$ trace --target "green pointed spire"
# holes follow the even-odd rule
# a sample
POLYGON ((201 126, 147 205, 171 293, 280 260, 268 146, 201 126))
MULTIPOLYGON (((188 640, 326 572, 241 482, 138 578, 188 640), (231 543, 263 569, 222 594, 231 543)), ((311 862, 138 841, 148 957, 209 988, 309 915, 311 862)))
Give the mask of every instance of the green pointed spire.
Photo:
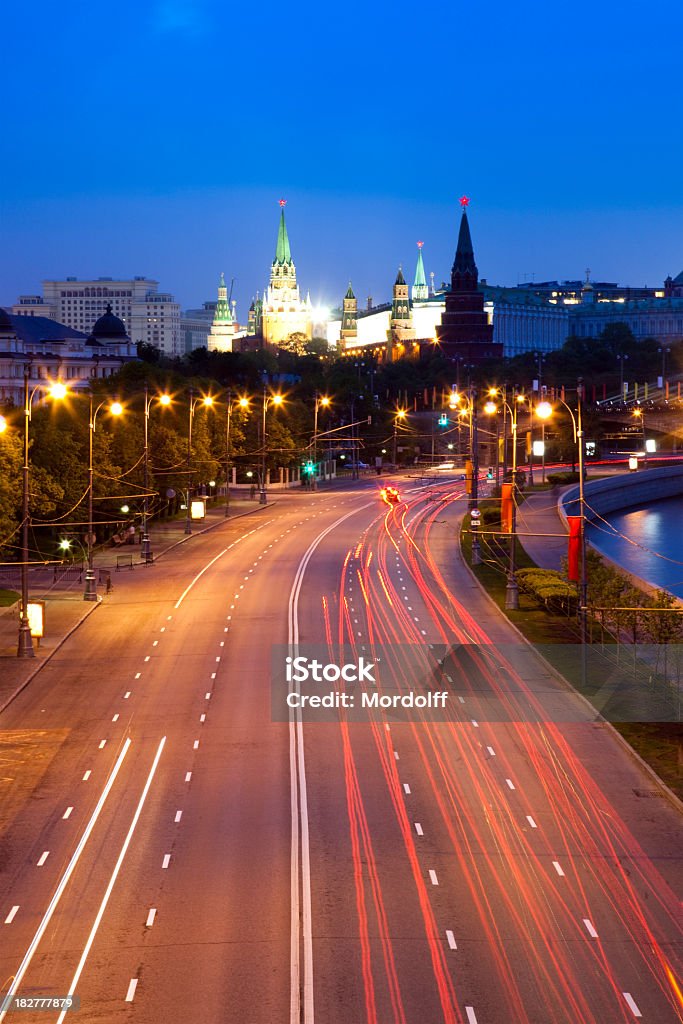
POLYGON ((394 285, 405 285, 405 281, 402 270, 402 266, 399 266, 397 277, 394 285))
POLYGON ((414 288, 422 287, 426 288, 427 286, 423 262, 422 251, 422 244, 418 242, 418 256, 415 275, 414 284, 414 288))
POLYGON ((349 284, 347 292, 345 296, 346 299, 355 299, 355 296, 352 290, 352 286, 350 281, 349 284))
POLYGON ((218 290, 218 298, 214 318, 214 324, 231 324, 233 321, 232 315, 227 297, 227 288, 223 272, 221 272, 218 290))
POLYGON ((292 262, 290 247, 285 220, 284 210, 285 200, 280 200, 281 210, 281 215, 276 250, 275 263, 282 265, 292 262))

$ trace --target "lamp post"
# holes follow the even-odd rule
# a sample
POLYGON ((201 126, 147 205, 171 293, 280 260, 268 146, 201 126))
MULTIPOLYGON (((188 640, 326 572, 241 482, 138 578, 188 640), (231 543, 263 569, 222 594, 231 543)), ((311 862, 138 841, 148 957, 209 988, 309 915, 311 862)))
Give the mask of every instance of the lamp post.
POLYGON ((270 397, 264 384, 263 393, 262 436, 261 480, 259 503, 265 505, 267 501, 266 482, 266 462, 267 440, 267 409, 270 404, 277 406, 282 405, 283 399, 280 394, 275 394, 270 397))
POLYGON ((637 408, 633 410, 633 417, 640 422, 642 432, 643 448, 643 457, 644 467, 647 468, 647 444, 645 432, 645 419, 644 410, 637 408))
POLYGON ((190 473, 191 471, 191 453, 193 420, 196 408, 199 404, 210 408, 213 404, 213 399, 210 395, 194 398, 194 389, 190 387, 189 396, 189 412, 188 433, 187 456, 187 470, 186 513, 185 534, 190 536, 192 532, 191 519, 190 495, 191 483, 190 473))
MULTIPOLYGON (((89 450, 88 473, 88 504, 87 555, 88 565, 85 578, 85 587, 83 597, 84 601, 97 601, 97 585, 94 571, 93 560, 93 442, 97 414, 102 407, 107 404, 107 400, 103 400, 94 409, 94 398, 92 390, 89 395, 89 450)), ((109 405, 109 410, 112 415, 117 416, 122 414, 123 408, 119 402, 114 402, 109 405)))
POLYGON ((500 482, 498 453, 500 436, 499 425, 497 417, 498 409, 494 401, 488 401, 484 407, 484 412, 490 416, 495 416, 495 438, 493 442, 495 446, 495 482, 496 492, 498 492, 500 482))
MULTIPOLYGON (((233 405, 232 391, 228 388, 227 397, 226 440, 226 461, 225 465, 226 485, 225 519, 229 516, 230 490, 231 454, 231 417, 233 405)), ((243 396, 239 398, 235 404, 238 408, 247 409, 249 405, 249 399, 243 396)))
POLYGON ((405 409, 400 408, 396 410, 394 417, 393 430, 393 460, 394 468, 397 469, 397 430, 399 421, 405 420, 407 413, 405 409))
POLYGON ((620 353, 617 357, 620 362, 620 395, 619 399, 622 403, 624 400, 624 361, 628 359, 628 354, 620 353))
POLYGON ((317 391, 315 397, 314 425, 313 446, 313 473, 311 479, 311 489, 316 490, 317 464, 317 448, 318 426, 318 413, 320 406, 327 408, 330 404, 331 399, 327 396, 319 396, 317 391))
MULTIPOLYGON (((146 562, 151 561, 152 557, 151 545, 148 528, 149 516, 149 483, 148 460, 148 429, 151 406, 155 396, 150 397, 148 393, 148 385, 145 383, 144 396, 144 493, 143 512, 143 530, 141 546, 141 557, 146 562)), ((162 394, 158 398, 159 403, 164 406, 170 405, 171 400, 170 395, 162 394)))

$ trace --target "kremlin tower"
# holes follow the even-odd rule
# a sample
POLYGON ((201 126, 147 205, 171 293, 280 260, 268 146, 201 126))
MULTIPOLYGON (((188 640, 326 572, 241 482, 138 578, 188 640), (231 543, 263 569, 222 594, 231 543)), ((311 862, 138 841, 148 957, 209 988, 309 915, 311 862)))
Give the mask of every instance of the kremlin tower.
POLYGON ((265 344, 279 345, 286 341, 294 334, 304 335, 309 341, 312 336, 312 308, 309 296, 305 300, 301 300, 297 283, 295 266, 292 259, 284 212, 286 200, 280 199, 281 214, 275 256, 271 266, 270 283, 263 297, 261 311, 262 338, 265 344))
POLYGON ((475 262, 466 209, 470 200, 464 195, 460 201, 462 213, 456 253, 451 275, 451 286, 445 297, 445 310, 436 329, 437 341, 446 357, 453 359, 461 358, 470 364, 489 358, 503 358, 503 344, 493 342, 493 328, 484 309, 484 295, 478 289, 478 271, 475 262))
POLYGON ((218 298, 215 312, 208 340, 208 351, 232 352, 235 329, 234 305, 232 311, 228 297, 224 274, 221 272, 218 289, 218 298))

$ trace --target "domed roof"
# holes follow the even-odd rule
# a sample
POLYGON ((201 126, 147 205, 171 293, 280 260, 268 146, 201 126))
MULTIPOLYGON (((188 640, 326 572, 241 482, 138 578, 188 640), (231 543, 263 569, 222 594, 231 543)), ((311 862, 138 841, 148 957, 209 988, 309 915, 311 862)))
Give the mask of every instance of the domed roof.
POLYGON ((107 303, 106 310, 104 315, 98 319, 92 330, 92 337, 97 339, 104 338, 128 338, 127 332, 123 321, 113 314, 111 304, 107 303))

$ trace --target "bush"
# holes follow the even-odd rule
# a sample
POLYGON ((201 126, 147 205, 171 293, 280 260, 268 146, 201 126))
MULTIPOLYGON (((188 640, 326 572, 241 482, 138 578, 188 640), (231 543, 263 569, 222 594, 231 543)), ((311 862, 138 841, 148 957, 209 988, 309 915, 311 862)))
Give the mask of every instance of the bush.
POLYGON ((577 595, 576 587, 564 578, 560 572, 553 570, 545 570, 537 568, 529 568, 516 571, 519 588, 548 609, 557 608, 564 610, 572 608, 576 605, 577 595))
POLYGON ((547 481, 553 485, 561 485, 579 482, 580 477, 578 472, 565 471, 563 472, 555 473, 547 475, 547 481))

